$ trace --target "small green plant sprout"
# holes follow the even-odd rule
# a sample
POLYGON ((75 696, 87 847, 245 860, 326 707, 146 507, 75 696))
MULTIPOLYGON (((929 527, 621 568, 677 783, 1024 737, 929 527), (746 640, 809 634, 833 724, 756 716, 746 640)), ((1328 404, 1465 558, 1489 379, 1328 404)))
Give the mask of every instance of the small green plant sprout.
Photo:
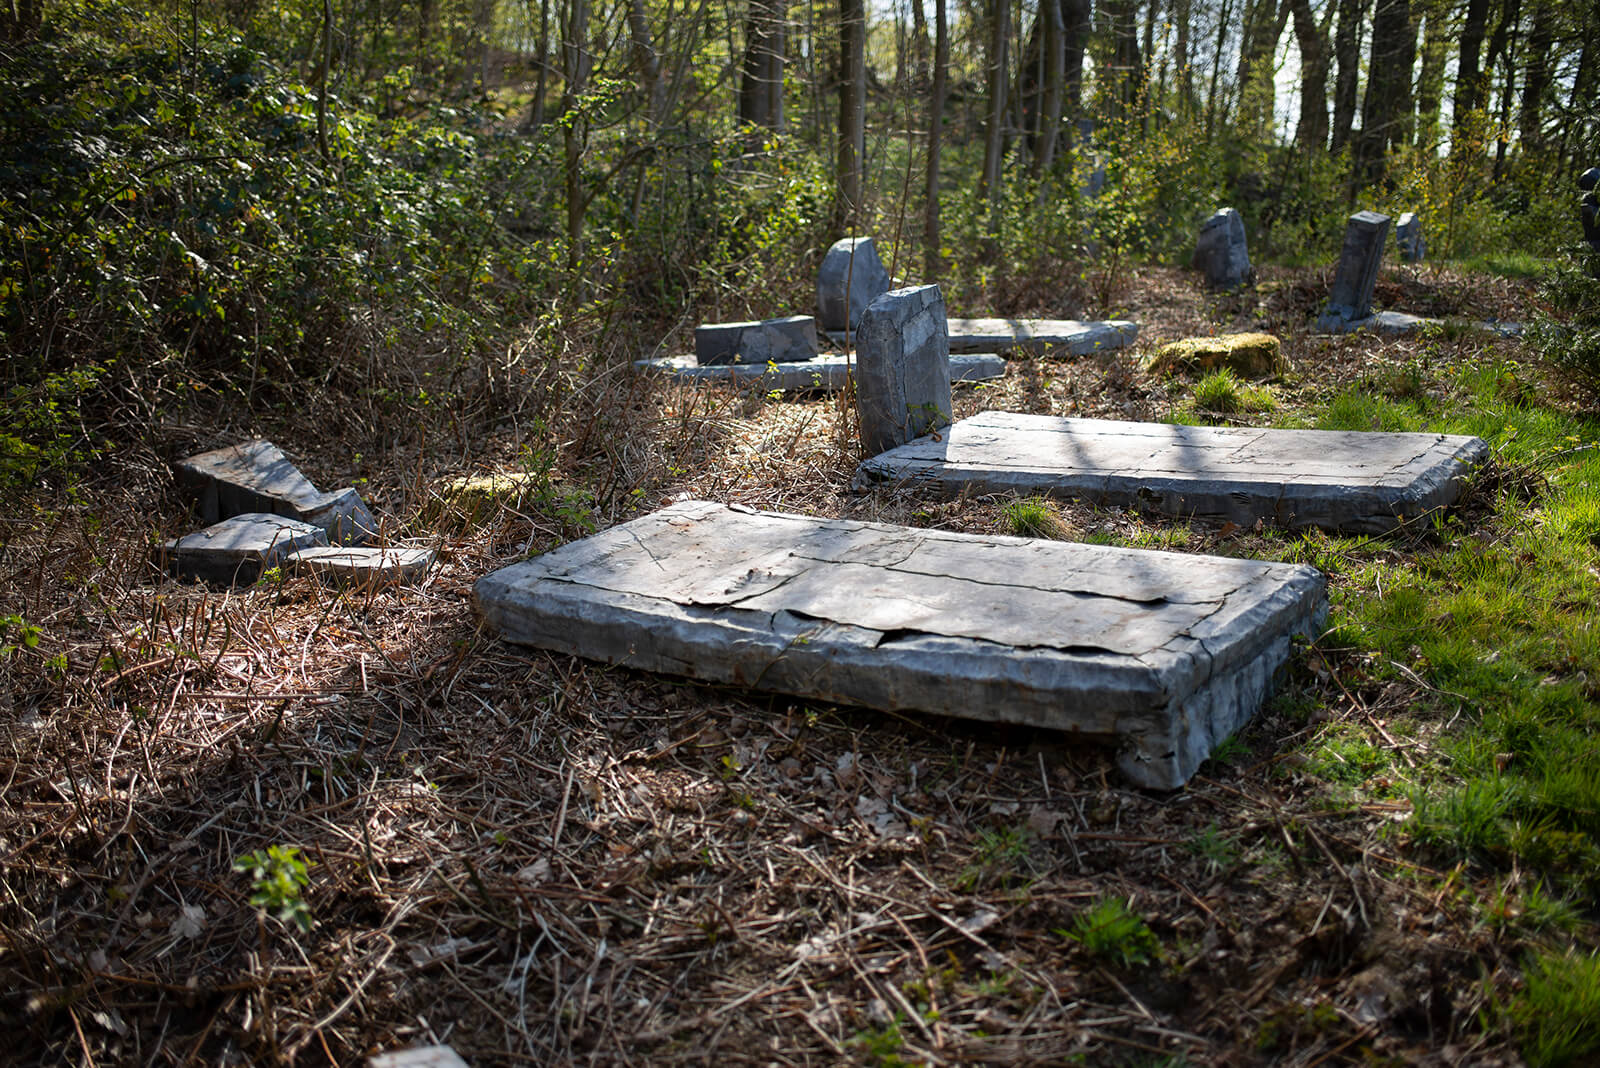
POLYGON ((235 858, 233 870, 247 873, 253 881, 254 891, 248 901, 264 911, 270 911, 282 922, 295 925, 303 932, 310 932, 314 923, 302 892, 309 882, 306 862, 301 858, 299 847, 275 845, 235 858))
POLYGON ((1205 830, 1197 833, 1187 844, 1189 851, 1205 860, 1212 874, 1232 867, 1238 861, 1238 848, 1235 842, 1221 833, 1214 821, 1205 830))
POLYGON ((1081 945, 1093 956, 1112 965, 1126 968, 1149 963, 1160 951, 1159 941, 1141 917, 1131 911, 1124 898, 1106 897, 1078 916, 1069 928, 1057 929, 1056 933, 1081 945))
POLYGON ((1600 954, 1587 954, 1569 949, 1566 953, 1541 952, 1531 958, 1525 970, 1525 986, 1507 1006, 1510 1021, 1526 1062, 1535 1067, 1593 1064, 1600 1055, 1600 954))
POLYGON ((850 1039, 848 1044, 860 1050, 865 1063, 883 1068, 899 1068, 910 1063, 899 1055, 905 1043, 900 1026, 903 1017, 901 1013, 895 1013, 891 1018, 885 1013, 884 1022, 880 1025, 859 1031, 850 1039))
POLYGON ((1048 501, 1039 497, 1029 497, 1008 503, 1001 510, 1007 525, 1018 536, 1064 540, 1071 537, 1073 532, 1069 524, 1063 520, 1048 501))
POLYGON ((1195 386, 1195 404, 1198 409, 1220 413, 1263 412, 1273 410, 1276 401, 1268 388, 1250 386, 1236 375, 1231 368, 1223 367, 1207 373, 1195 386))
POLYGON ((19 614, 0 615, 0 659, 9 658, 19 647, 31 650, 38 647, 43 632, 40 626, 26 622, 19 614))

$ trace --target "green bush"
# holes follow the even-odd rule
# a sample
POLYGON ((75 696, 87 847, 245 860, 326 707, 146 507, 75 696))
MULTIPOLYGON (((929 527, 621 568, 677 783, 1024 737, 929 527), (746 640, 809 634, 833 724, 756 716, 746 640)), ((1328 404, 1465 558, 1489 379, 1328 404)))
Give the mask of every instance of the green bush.
POLYGON ((1600 253, 1584 251, 1567 257, 1552 270, 1541 287, 1541 298, 1553 311, 1535 316, 1527 337, 1528 346, 1547 362, 1589 393, 1592 399, 1600 399, 1600 253))

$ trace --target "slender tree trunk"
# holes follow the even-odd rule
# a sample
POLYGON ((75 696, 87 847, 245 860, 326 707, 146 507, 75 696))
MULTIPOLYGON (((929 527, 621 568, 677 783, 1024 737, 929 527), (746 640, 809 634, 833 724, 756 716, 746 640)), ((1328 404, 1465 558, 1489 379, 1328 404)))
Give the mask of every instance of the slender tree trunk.
POLYGON ((1141 68, 1139 74, 1139 108, 1142 132, 1146 137, 1149 133, 1152 108, 1145 106, 1149 93, 1150 68, 1154 61, 1155 53, 1154 29, 1160 10, 1160 0, 1150 0, 1143 26, 1141 68))
POLYGON ((1113 48, 1109 79, 1116 88, 1111 98, 1115 114, 1121 117, 1130 113, 1141 93, 1143 67, 1140 54, 1137 0, 1102 0, 1102 9, 1109 24, 1113 48))
POLYGON ((1447 0, 1428 0, 1424 18, 1421 68, 1418 78, 1415 147, 1430 157, 1436 153, 1440 133, 1439 124, 1449 40, 1449 5, 1447 0))
POLYGON ((1491 179, 1498 182, 1503 175, 1508 144, 1511 105, 1515 84, 1515 68, 1514 61, 1515 41, 1520 21, 1520 0, 1504 0, 1499 21, 1489 40, 1487 57, 1484 68, 1485 83, 1492 79, 1495 66, 1503 60, 1504 76, 1501 90, 1498 94, 1498 125, 1495 159, 1491 179))
POLYGON ((1206 127, 1208 138, 1214 135, 1218 116, 1217 110, 1219 85, 1219 79, 1227 36, 1231 7, 1231 0, 1223 0, 1217 23, 1217 30, 1212 57, 1212 71, 1208 90, 1206 127))
POLYGON ((921 0, 909 0, 913 18, 913 75, 915 88, 921 90, 927 87, 929 83, 930 46, 926 16, 921 0))
POLYGON ((840 0, 839 67, 839 114, 837 146, 835 215, 840 227, 857 224, 862 203, 865 141, 864 112, 866 86, 864 49, 865 41, 865 8, 863 0, 840 0))
POLYGON ((631 0, 629 11, 630 35, 634 61, 647 104, 647 124, 651 131, 658 130, 664 120, 665 88, 661 75, 660 58, 655 46, 643 0, 631 0))
POLYGON ((1363 99, 1361 136, 1357 144, 1358 174, 1367 184, 1376 183, 1384 176, 1388 149, 1391 144, 1409 143, 1412 89, 1411 80, 1415 57, 1415 38, 1409 10, 1409 0, 1378 0, 1374 15, 1367 90, 1363 99))
POLYGON ((587 87, 593 61, 588 42, 589 0, 572 0, 565 44, 565 89, 562 108, 568 117, 564 140, 568 265, 575 268, 582 260, 582 240, 586 198, 582 190, 581 160, 586 141, 587 120, 581 108, 582 96, 587 87))
POLYGON ((1192 61, 1190 53, 1192 0, 1175 0, 1173 18, 1175 25, 1175 41, 1173 61, 1176 69, 1178 93, 1177 107, 1180 117, 1186 120, 1194 116, 1195 106, 1192 61))
POLYGON ((990 37, 987 61, 989 77, 988 119, 986 129, 984 162, 978 189, 979 198, 988 204, 993 215, 999 206, 1008 77, 1008 56, 1010 12, 1009 0, 992 0, 990 37))
POLYGON ((1092 13, 1089 0, 1059 0, 1064 22, 1064 94, 1063 109, 1067 119, 1068 147, 1071 148, 1071 136, 1082 113, 1082 92, 1085 49, 1089 34, 1092 13))
POLYGON ((1474 114, 1484 107, 1485 84, 1480 62, 1488 15, 1488 0, 1468 0, 1460 32, 1456 85, 1453 103, 1452 138, 1452 153, 1456 152, 1459 142, 1470 138, 1474 114))
POLYGON ((940 173, 942 132, 946 102, 949 56, 949 41, 946 0, 935 0, 935 44, 929 117, 924 226, 924 259, 926 280, 932 281, 942 276, 943 257, 940 212, 940 173))
POLYGON ((1041 178, 1053 163, 1062 119, 1062 107, 1066 62, 1065 45, 1066 27, 1058 0, 1041 0, 1040 18, 1044 20, 1044 31, 1042 44, 1045 62, 1044 94, 1040 110, 1039 139, 1033 161, 1033 177, 1041 178))
POLYGON ((316 113, 318 146, 321 157, 326 162, 330 160, 330 151, 327 137, 327 87, 332 55, 332 26, 333 18, 330 0, 322 0, 323 15, 322 32, 322 58, 319 66, 318 85, 318 99, 316 113))
POLYGON ((743 63, 741 88, 739 96, 739 114, 742 121, 770 129, 777 129, 782 120, 785 0, 751 0, 747 22, 746 47, 743 63))
POLYGON ((1553 12, 1549 0, 1539 0, 1534 9, 1528 40, 1525 78, 1519 114, 1519 135, 1524 155, 1542 156, 1546 148, 1543 125, 1545 114, 1545 102, 1551 86, 1552 47, 1554 43, 1553 12))
POLYGON ((1360 57, 1367 0, 1338 0, 1338 21, 1334 39, 1334 51, 1337 70, 1335 83, 1331 146, 1335 153, 1350 143, 1357 103, 1359 96, 1360 57))
POLYGON ((1304 150, 1320 152, 1327 146, 1329 121, 1327 101, 1328 43, 1323 28, 1318 23, 1309 0, 1289 0, 1301 65, 1301 87, 1299 117, 1296 132, 1296 143, 1304 150))

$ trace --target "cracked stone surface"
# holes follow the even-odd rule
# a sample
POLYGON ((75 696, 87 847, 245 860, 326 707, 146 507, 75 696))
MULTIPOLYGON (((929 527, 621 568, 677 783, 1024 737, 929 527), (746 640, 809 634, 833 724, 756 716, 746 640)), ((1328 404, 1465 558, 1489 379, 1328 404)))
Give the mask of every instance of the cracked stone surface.
POLYGON ((1214 747, 1248 721, 1267 694, 1296 634, 1314 634, 1326 613, 1325 579, 1310 567, 803 517, 690 500, 493 573, 475 584, 476 609, 508 640, 627 666, 834 702, 1046 727, 1114 741, 1123 771, 1138 784, 1168 790, 1182 785, 1214 747))
POLYGON ((327 533, 321 526, 270 513, 248 513, 231 517, 197 532, 165 542, 158 551, 158 557, 165 568, 183 578, 223 585, 247 585, 256 582, 264 570, 284 563, 289 555, 303 549, 327 545, 327 533))
MULTIPOLYGON (((762 390, 835 391, 843 387, 847 373, 854 361, 841 354, 828 354, 804 361, 759 365, 700 365, 693 355, 635 361, 633 365, 637 370, 661 373, 680 379, 707 382, 736 382, 748 388, 762 390)), ((975 382, 1003 377, 1007 361, 993 352, 949 356, 951 382, 975 382)))
POLYGON ((412 583, 423 578, 436 557, 432 550, 417 548, 389 547, 315 546, 295 551, 287 555, 286 562, 297 568, 306 570, 322 579, 339 584, 360 587, 376 587, 412 583))
POLYGON ((1197 427, 989 412, 958 422, 935 438, 923 437, 865 461, 855 473, 857 489, 890 482, 950 497, 961 492, 1043 494, 1188 518, 1226 519, 1246 526, 1259 520, 1293 528, 1316 527, 1339 531, 1383 533, 1457 499, 1466 472, 1487 458, 1488 447, 1480 438, 1433 434, 1197 427))
POLYGON ((189 457, 173 465, 179 486, 197 497, 201 520, 208 524, 251 513, 270 513, 311 523, 322 528, 334 543, 362 543, 377 530, 373 517, 354 487, 324 494, 313 485, 274 443, 259 439, 189 457))

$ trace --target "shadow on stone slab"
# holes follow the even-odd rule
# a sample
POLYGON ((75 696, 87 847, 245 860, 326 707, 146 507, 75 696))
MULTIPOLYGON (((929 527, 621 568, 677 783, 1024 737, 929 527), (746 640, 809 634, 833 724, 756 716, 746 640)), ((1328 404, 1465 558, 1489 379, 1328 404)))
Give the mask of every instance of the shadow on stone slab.
POLYGON ((321 527, 283 516, 265 513, 247 513, 226 519, 205 529, 164 543, 157 551, 157 564, 180 578, 225 586, 249 585, 255 583, 266 569, 282 565, 290 555, 300 550, 327 545, 327 534, 321 527))
MULTIPOLYGON (((828 354, 807 361, 761 365, 699 365, 692 355, 635 361, 633 365, 636 370, 658 373, 686 382, 715 383, 734 383, 745 389, 765 391, 769 390, 832 392, 842 388, 853 361, 841 354, 828 354)), ((976 382, 1002 377, 1005 372, 1005 360, 993 353, 975 353, 949 357, 951 382, 976 382)))
POLYGON ((1215 747, 1254 716, 1298 635, 1316 635, 1327 609, 1324 577, 1311 567, 804 517, 690 500, 494 572, 474 586, 476 609, 507 640, 621 665, 832 702, 1050 728, 1116 744, 1122 771, 1136 784, 1159 789, 1180 788, 1215 747))

